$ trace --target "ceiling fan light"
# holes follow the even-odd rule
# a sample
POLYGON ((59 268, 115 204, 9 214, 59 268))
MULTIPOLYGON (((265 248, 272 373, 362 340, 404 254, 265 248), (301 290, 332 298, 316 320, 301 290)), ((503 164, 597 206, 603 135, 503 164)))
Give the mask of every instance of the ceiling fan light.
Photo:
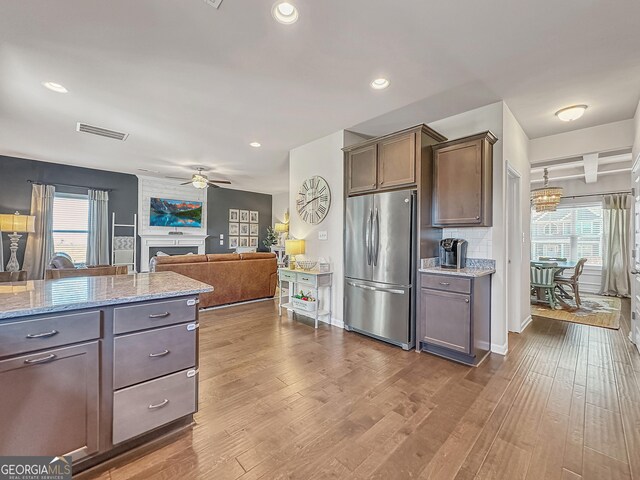
POLYGON ((193 186, 198 189, 202 189, 207 188, 208 184, 207 179, 202 176, 203 175, 197 175, 197 174, 193 176, 192 183, 193 186))

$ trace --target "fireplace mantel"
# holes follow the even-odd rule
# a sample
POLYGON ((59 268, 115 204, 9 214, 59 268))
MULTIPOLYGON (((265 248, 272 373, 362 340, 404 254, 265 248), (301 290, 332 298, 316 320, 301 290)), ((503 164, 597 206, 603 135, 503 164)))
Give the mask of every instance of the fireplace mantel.
POLYGON ((141 272, 148 272, 150 257, 149 253, 151 247, 197 247, 199 254, 205 254, 206 238, 209 236, 205 234, 183 234, 179 235, 159 234, 155 233, 153 234, 140 234, 141 242, 141 261, 140 268, 141 272))

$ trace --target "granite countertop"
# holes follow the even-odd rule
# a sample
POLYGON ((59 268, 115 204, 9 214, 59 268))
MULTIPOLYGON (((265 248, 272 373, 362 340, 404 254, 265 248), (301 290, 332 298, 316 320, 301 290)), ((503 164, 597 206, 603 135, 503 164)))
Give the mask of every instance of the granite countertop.
POLYGON ((82 277, 9 283, 0 283, 0 319, 4 319, 55 312, 61 312, 109 305, 120 304, 198 294, 213 291, 213 287, 209 285, 176 273, 164 272, 106 276, 82 277))
POLYGON ((473 267, 469 267, 461 269, 455 269, 443 268, 439 266, 429 267, 419 268, 419 272, 424 273, 430 273, 455 276, 474 277, 480 277, 488 275, 495 273, 495 268, 473 267))

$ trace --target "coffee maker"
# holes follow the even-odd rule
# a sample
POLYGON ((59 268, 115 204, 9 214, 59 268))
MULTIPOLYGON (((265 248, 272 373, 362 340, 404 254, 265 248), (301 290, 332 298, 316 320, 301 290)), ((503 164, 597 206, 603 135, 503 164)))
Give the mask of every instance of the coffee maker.
POLYGON ((440 264, 441 268, 460 269, 465 268, 466 264, 468 242, 466 240, 458 238, 445 238, 440 241, 440 264))

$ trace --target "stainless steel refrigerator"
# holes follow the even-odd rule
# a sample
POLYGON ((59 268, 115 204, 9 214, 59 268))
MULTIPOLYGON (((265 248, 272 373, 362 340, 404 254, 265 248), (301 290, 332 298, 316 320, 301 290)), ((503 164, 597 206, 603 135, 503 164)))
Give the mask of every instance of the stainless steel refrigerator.
POLYGON ((346 329, 374 337, 402 347, 406 351, 414 346, 415 319, 414 268, 416 252, 416 192, 412 189, 347 198, 345 217, 345 248, 344 321, 346 329))

